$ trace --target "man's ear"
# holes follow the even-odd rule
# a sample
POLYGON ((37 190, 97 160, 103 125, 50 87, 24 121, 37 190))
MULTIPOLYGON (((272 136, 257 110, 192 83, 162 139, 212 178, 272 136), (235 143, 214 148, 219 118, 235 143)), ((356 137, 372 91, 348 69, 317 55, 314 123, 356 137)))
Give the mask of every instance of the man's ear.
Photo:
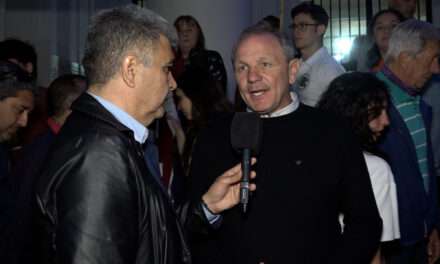
POLYGON ((288 70, 289 78, 289 84, 291 85, 295 82, 297 73, 301 64, 301 60, 299 59, 292 59, 289 63, 289 72, 288 70))
POLYGON ((317 27, 317 33, 322 36, 324 36, 324 35, 326 31, 326 26, 322 24, 319 24, 317 27))
POLYGON ((136 77, 137 69, 139 62, 135 56, 129 55, 124 57, 122 62, 120 71, 123 82, 129 87, 131 88, 135 87, 135 81, 136 77))

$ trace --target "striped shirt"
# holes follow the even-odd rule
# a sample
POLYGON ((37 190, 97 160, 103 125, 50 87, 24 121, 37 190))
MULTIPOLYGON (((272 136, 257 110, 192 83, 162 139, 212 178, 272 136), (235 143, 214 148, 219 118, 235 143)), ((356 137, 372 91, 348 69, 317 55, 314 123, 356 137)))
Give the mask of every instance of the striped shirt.
POLYGON ((408 87, 403 87, 397 82, 390 81, 397 77, 392 76, 392 74, 388 69, 384 69, 376 75, 381 79, 386 82, 390 93, 392 102, 400 114, 408 129, 416 152, 420 174, 422 175, 425 191, 429 191, 428 163, 427 156, 427 134, 422 116, 420 110, 420 106, 421 96, 413 93, 411 94, 407 92, 408 87))

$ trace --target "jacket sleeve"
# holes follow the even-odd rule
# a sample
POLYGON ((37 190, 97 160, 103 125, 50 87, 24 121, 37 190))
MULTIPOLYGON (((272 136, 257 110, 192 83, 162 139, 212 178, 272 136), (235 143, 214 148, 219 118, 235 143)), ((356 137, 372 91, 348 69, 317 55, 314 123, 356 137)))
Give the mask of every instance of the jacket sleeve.
POLYGON ((340 139, 340 152, 341 156, 340 163, 342 168, 342 172, 340 186, 340 197, 341 211, 344 216, 344 229, 341 244, 332 259, 329 263, 370 263, 379 245, 382 229, 382 222, 377 207, 366 165, 359 146, 347 129, 339 131, 344 133, 340 139))
POLYGON ((126 150, 120 148, 121 144, 116 144, 110 140, 98 139, 94 138, 93 142, 82 142, 82 151, 77 151, 69 157, 65 164, 49 170, 44 174, 53 174, 52 179, 57 179, 58 183, 52 183, 57 189, 55 196, 49 199, 48 207, 52 204, 56 209, 47 210, 55 215, 49 215, 55 227, 53 241, 55 245, 55 263, 67 264, 72 263, 84 264, 89 263, 135 263, 138 240, 138 215, 135 187, 130 181, 134 179, 129 168, 130 161, 125 154, 126 150))

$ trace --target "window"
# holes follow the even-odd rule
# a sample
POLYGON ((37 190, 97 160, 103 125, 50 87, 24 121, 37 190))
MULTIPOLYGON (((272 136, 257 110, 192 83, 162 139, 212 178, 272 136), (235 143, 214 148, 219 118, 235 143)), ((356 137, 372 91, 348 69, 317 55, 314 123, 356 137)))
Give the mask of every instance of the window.
MULTIPOLYGON (((349 54, 353 41, 357 36, 366 34, 368 23, 375 13, 383 9, 387 8, 387 0, 314 0, 313 3, 320 5, 326 10, 330 17, 330 19, 327 31, 324 37, 324 44, 335 59, 340 61, 349 54)), ((422 20, 429 21, 431 20, 431 11, 430 0, 417 0, 417 4, 416 17, 422 20)))

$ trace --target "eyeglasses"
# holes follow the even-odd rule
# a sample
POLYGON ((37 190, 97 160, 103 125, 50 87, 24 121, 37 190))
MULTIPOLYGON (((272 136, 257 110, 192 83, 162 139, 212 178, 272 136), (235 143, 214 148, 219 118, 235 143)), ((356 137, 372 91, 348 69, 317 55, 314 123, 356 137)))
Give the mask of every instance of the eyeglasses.
POLYGON ((297 29, 302 32, 305 32, 308 26, 317 26, 320 24, 312 23, 306 23, 294 24, 294 23, 290 25, 289 28, 293 30, 293 32, 296 28, 297 29))

